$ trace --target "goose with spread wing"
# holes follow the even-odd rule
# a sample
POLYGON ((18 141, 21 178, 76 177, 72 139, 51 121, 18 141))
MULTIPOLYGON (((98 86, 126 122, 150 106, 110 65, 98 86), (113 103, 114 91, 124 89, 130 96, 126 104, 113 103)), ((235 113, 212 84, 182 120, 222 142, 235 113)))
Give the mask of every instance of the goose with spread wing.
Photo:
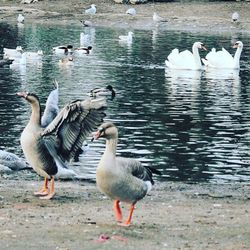
POLYGON ((241 41, 237 41, 232 47, 237 49, 234 56, 231 55, 226 49, 222 48, 222 50, 218 51, 214 48, 206 55, 205 59, 202 59, 202 61, 206 67, 210 68, 229 69, 239 69, 240 67, 240 58, 243 47, 243 43, 241 41))
POLYGON ((66 161, 70 161, 74 159, 86 138, 94 129, 100 125, 105 115, 103 110, 106 105, 105 99, 98 99, 92 100, 88 99, 84 100, 76 100, 66 105, 46 128, 43 128, 41 122, 41 108, 39 99, 37 95, 26 92, 20 92, 16 95, 25 99, 31 106, 32 112, 28 123, 22 133, 20 139, 23 152, 27 161, 39 175, 43 176, 45 179, 43 188, 34 194, 41 196, 42 199, 50 199, 55 195, 54 178, 59 169, 67 168, 66 161), (51 179, 51 186, 49 190, 48 184, 51 179))
POLYGON ((131 223, 132 217, 136 202, 142 199, 151 189, 154 182, 151 175, 154 173, 160 174, 160 172, 150 167, 145 167, 137 160, 129 158, 116 157, 116 150, 118 138, 118 131, 115 125, 111 122, 107 122, 102 124, 94 135, 93 140, 101 137, 106 139, 106 147, 96 171, 96 180, 98 188, 107 196, 114 200, 114 207, 116 218, 116 220, 124 226, 129 226, 131 223), (122 212, 120 206, 120 202, 123 202, 131 204, 130 211, 128 218, 125 222, 122 223, 122 212))
POLYGON ((195 70, 201 70, 202 66, 200 57, 199 53, 199 49, 203 49, 206 50, 206 49, 203 43, 199 42, 195 42, 192 47, 192 53, 191 51, 187 50, 181 52, 176 48, 169 54, 167 59, 165 63, 168 68, 175 69, 179 69, 188 70, 186 69, 195 70))

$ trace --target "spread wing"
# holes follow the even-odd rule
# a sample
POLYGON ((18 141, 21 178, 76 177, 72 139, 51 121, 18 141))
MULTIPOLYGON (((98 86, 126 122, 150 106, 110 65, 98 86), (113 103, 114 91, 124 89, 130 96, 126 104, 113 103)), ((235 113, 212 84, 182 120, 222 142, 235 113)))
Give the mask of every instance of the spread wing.
POLYGON ((102 123, 105 116, 104 110, 106 106, 106 100, 103 98, 94 100, 88 99, 83 101, 77 100, 66 105, 60 112, 56 117, 45 129, 42 134, 44 136, 55 133, 57 141, 57 147, 58 153, 63 160, 69 161, 75 159, 84 141, 87 137, 93 131, 102 123))

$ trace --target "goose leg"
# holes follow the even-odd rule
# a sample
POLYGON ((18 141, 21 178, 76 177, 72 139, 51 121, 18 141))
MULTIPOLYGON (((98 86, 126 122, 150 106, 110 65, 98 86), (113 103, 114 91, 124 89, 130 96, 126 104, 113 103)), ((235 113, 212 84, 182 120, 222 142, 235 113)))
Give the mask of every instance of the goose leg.
POLYGON ((127 221, 124 222, 119 225, 123 226, 129 226, 131 223, 133 212, 135 207, 135 203, 134 203, 132 204, 131 204, 129 216, 127 220, 127 221))
POLYGON ((114 203, 114 207, 116 219, 118 222, 122 222, 122 212, 120 206, 120 201, 119 200, 115 200, 114 203))
POLYGON ((34 195, 39 196, 44 196, 48 195, 49 191, 48 186, 48 178, 45 178, 44 183, 44 185, 42 189, 36 192, 34 192, 34 195))
POLYGON ((44 199, 48 200, 53 198, 55 194, 55 190, 54 177, 52 177, 51 180, 51 187, 50 191, 46 196, 40 197, 40 199, 44 199))

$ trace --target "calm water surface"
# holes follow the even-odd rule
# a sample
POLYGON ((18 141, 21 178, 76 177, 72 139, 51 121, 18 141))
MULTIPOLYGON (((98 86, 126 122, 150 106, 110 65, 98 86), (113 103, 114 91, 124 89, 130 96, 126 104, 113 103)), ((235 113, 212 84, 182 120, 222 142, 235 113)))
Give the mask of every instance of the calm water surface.
MULTIPOLYGON (((14 48, 19 44, 27 51, 36 51, 41 48, 45 53, 42 62, 28 63, 26 67, 18 66, 11 68, 0 68, 0 126, 1 130, 0 139, 0 148, 22 155, 19 139, 21 133, 29 118, 30 112, 29 105, 15 96, 16 92, 24 90, 35 93, 39 96, 43 107, 49 93, 52 89, 52 80, 57 79, 60 85, 60 107, 72 100, 86 97, 86 93, 93 88, 110 84, 117 90, 117 96, 113 101, 109 100, 109 106, 106 119, 114 122, 119 127, 119 137, 118 154, 125 156, 138 158, 146 165, 150 165, 162 171, 163 175, 159 180, 200 181, 221 183, 228 182, 250 182, 250 153, 249 149, 250 139, 250 59, 249 36, 235 33, 219 36, 211 36, 207 34, 164 31, 159 27, 149 31, 134 30, 134 39, 132 44, 122 44, 118 42, 118 36, 126 34, 128 30, 55 26, 27 25, 20 27, 9 24, 0 24, 1 35, 0 40, 0 53, 4 47, 14 48), (164 62, 171 50, 177 47, 181 50, 190 49, 194 41, 203 41, 209 49, 225 47, 232 55, 235 51, 230 46, 232 42, 238 40, 243 41, 244 47, 241 59, 241 71, 206 71, 197 72, 193 71, 169 70, 165 69, 164 62), (74 66, 62 67, 58 65, 59 57, 52 54, 51 50, 54 45, 71 44, 78 48, 80 35, 83 31, 89 35, 89 42, 93 47, 93 53, 89 56, 76 57, 74 66)), ((74 163, 74 168, 90 179, 94 179, 96 166, 104 149, 104 141, 101 140, 90 144, 86 153, 81 156, 80 163, 74 163)), ((28 176, 26 172, 20 172, 20 175, 28 176)), ((205 56, 207 52, 200 52, 201 56, 205 56)))

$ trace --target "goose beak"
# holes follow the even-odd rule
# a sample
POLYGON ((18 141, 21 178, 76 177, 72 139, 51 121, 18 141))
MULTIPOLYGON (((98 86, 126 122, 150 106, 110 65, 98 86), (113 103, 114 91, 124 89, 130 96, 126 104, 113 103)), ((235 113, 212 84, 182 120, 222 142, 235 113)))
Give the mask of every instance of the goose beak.
POLYGON ((91 142, 93 142, 95 140, 99 139, 101 135, 101 132, 99 130, 95 132, 92 134, 92 137, 91 142))
POLYGON ((15 94, 20 97, 21 97, 26 99, 28 95, 28 93, 26 92, 19 92, 15 94))

